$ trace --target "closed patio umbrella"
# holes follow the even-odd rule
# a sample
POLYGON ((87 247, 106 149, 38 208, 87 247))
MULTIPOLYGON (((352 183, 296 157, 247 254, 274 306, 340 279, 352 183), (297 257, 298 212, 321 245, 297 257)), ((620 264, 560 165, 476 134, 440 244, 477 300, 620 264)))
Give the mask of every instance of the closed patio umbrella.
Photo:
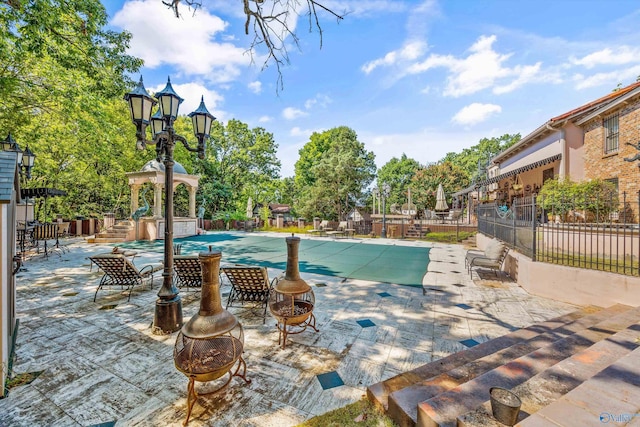
POLYGON ((445 194, 441 183, 440 183, 437 190, 436 195, 436 203, 435 210, 438 211, 444 211, 449 209, 447 202, 446 204, 445 194))

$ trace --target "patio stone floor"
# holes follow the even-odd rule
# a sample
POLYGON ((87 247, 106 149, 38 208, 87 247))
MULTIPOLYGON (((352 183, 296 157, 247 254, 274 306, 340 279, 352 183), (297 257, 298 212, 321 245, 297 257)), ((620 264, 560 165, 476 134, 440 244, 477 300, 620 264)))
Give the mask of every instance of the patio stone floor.
MULTIPOLYGON (((285 351, 278 346, 278 332, 271 316, 263 326, 261 316, 239 308, 230 308, 244 327, 248 384, 236 377, 224 391, 198 399, 191 416, 189 426, 294 426, 309 418, 362 399, 366 386, 522 327, 575 310, 575 306, 529 295, 510 280, 487 273, 470 279, 464 266, 464 246, 421 242, 365 239, 362 244, 392 244, 430 247, 430 261, 422 288, 307 274, 300 275, 312 286, 316 297, 315 315, 319 332, 310 331, 290 336, 285 351)), ((135 288, 128 303, 125 295, 110 289, 99 292, 95 304, 92 299, 102 273, 90 268, 89 255, 110 251, 113 246, 88 244, 78 239, 66 242, 70 253, 29 259, 17 278, 17 316, 20 320, 13 374, 43 371, 32 383, 13 388, 7 397, 0 400, 0 426, 81 426, 104 425, 131 426, 179 426, 185 420, 187 378, 173 367, 173 347, 177 333, 158 337, 151 332, 156 294, 163 278, 157 273, 153 288, 135 288)), ((199 309, 199 292, 181 293, 185 322, 199 309)), ((161 261, 162 253, 141 253, 134 259, 137 266, 161 261)), ((229 285, 223 284, 221 291, 224 306, 229 285)), ((281 272, 269 270, 270 278, 281 272)))

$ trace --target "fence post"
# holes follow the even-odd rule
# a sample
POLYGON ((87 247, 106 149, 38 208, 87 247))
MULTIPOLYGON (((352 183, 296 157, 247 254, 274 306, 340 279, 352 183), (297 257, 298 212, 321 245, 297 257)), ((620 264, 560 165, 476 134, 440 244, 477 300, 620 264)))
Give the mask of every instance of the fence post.
POLYGON ((536 232, 537 226, 537 221, 536 196, 532 196, 532 211, 531 215, 532 221, 531 220, 532 226, 532 262, 536 262, 537 242, 537 236, 536 232))
POLYGON ((512 240, 512 244, 515 249, 516 246, 516 234, 517 236, 516 229, 516 219, 518 212, 519 205, 518 200, 516 198, 513 204, 514 210, 513 208, 512 223, 512 233, 513 235, 512 240))

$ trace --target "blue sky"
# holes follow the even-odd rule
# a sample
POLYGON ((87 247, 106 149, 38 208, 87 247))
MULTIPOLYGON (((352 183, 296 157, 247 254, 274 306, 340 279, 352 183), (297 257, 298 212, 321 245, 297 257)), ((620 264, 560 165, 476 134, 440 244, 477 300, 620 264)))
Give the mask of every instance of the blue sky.
POLYGON ((309 140, 310 133, 344 125, 353 128, 367 148, 375 153, 378 167, 403 153, 423 164, 440 160, 447 153, 475 145, 481 138, 513 133, 527 134, 549 119, 608 93, 619 84, 631 84, 640 76, 640 3, 636 1, 542 0, 464 0, 430 1, 364 0, 328 0, 323 2, 338 12, 348 12, 340 23, 328 14, 322 14, 323 47, 316 32, 308 33, 308 18, 291 16, 288 21, 297 28, 300 40, 300 51, 288 39, 290 64, 283 68, 284 89, 276 93, 277 75, 274 64, 263 70, 263 52, 256 52, 254 63, 246 52, 253 38, 245 35, 241 1, 202 0, 203 7, 194 14, 183 5, 179 20, 158 0, 105 0, 112 27, 133 33, 130 53, 146 60, 141 74, 149 91, 161 90, 170 74, 174 88, 185 100, 180 109, 183 115, 195 110, 202 94, 209 109, 222 122, 235 118, 273 133, 277 144, 282 176, 292 176, 299 149, 309 140))

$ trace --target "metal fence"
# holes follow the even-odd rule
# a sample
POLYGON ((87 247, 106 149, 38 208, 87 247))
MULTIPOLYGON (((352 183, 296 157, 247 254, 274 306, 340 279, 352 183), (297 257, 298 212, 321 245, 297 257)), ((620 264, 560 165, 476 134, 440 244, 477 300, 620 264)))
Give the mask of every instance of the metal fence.
POLYGON ((477 206, 478 231, 486 235, 497 238, 529 257, 534 261, 538 261, 636 276, 640 276, 640 192, 631 197, 624 192, 620 200, 595 200, 590 203, 576 200, 560 200, 548 203, 534 197, 517 199, 510 208, 502 207, 492 203, 477 206))

